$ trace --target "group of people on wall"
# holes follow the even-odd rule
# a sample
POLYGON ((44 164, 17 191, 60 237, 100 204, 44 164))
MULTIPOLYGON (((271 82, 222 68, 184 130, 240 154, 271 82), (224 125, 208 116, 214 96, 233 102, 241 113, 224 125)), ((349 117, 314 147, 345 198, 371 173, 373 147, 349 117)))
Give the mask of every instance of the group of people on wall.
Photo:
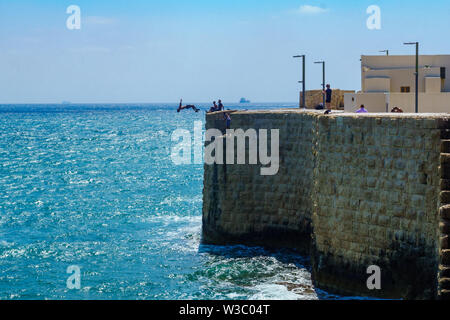
POLYGON ((219 99, 217 104, 216 101, 213 101, 213 105, 208 112, 211 112, 224 111, 224 107, 221 100, 219 99))
MULTIPOLYGON (((331 108, 332 90, 328 83, 326 86, 327 89, 322 92, 324 96, 326 104, 326 109, 325 114, 331 113, 331 108)), ((213 104, 207 113, 225 111, 224 107, 221 100, 219 99, 217 104, 214 100, 213 104)), ((186 109, 192 109, 196 112, 200 111, 200 109, 196 108, 195 105, 187 105, 183 106, 181 98, 177 112, 186 109)), ((231 120, 230 116, 227 112, 223 112, 223 116, 228 128, 229 128, 231 120)), ((356 113, 367 113, 369 112, 362 103, 357 111, 356 109, 356 113)), ((402 109, 397 107, 393 107, 390 112, 393 113, 403 113, 402 109)), ((323 105, 321 104, 315 108, 318 110, 323 109, 323 105)))
MULTIPOLYGON (((213 101, 213 105, 207 112, 207 113, 211 112, 224 111, 224 107, 221 100, 219 99, 217 104, 216 101, 213 101)), ((183 106, 183 101, 184 100, 180 99, 179 107, 177 108, 177 112, 180 112, 181 110, 192 109, 196 112, 201 111, 194 105, 189 104, 183 106)))
MULTIPOLYGON (((365 108, 366 107, 362 104, 358 110, 357 109, 356 113, 366 113, 370 112, 365 108)), ((401 108, 395 107, 389 112, 394 113, 403 113, 403 110, 401 108)))
MULTIPOLYGON (((331 104, 333 91, 332 90, 330 84, 327 84, 325 89, 322 93, 324 97, 325 102, 325 106, 321 103, 314 109, 319 110, 324 110, 324 106, 326 109, 325 114, 330 114, 331 112, 331 104)), ((366 107, 362 104, 356 112, 357 113, 366 113, 370 112, 365 108, 366 107)), ((402 109, 398 107, 393 107, 390 112, 393 113, 403 113, 402 109)))
MULTIPOLYGON (((216 101, 213 101, 213 105, 207 113, 216 112, 225 111, 224 107, 221 100, 219 99, 217 104, 216 101)), ((227 130, 228 129, 230 129, 231 122, 231 118, 229 113, 225 112, 223 114, 223 120, 225 121, 227 130)))

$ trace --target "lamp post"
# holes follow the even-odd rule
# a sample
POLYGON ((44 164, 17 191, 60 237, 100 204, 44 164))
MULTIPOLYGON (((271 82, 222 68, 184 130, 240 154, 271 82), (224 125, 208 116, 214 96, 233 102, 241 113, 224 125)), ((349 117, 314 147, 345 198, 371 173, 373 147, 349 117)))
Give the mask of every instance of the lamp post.
MULTIPOLYGON (((323 81, 322 86, 324 92, 325 90, 325 84, 326 80, 324 79, 326 79, 325 74, 325 61, 317 61, 313 63, 318 64, 322 64, 323 77, 323 81)), ((325 109, 325 94, 323 94, 323 106, 325 109)))
POLYGON ((407 42, 409 43, 404 43, 404 45, 415 45, 416 47, 416 63, 415 82, 415 112, 418 113, 418 94, 419 76, 419 42, 407 42))
POLYGON ((306 94, 305 75, 305 64, 306 56, 304 55, 295 55, 297 56, 293 56, 293 58, 302 58, 302 81, 299 81, 299 83, 302 83, 302 93, 301 106, 303 106, 303 108, 306 108, 305 98, 306 94))
POLYGON ((382 50, 378 52, 382 53, 386 53, 386 56, 389 56, 389 50, 382 50))

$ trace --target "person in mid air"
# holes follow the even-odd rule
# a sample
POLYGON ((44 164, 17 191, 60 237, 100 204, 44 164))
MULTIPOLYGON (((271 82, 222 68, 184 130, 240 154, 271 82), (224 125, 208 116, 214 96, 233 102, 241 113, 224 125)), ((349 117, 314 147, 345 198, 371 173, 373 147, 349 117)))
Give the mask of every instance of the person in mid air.
POLYGON ((178 108, 177 111, 178 112, 182 111, 180 110, 188 109, 192 109, 196 112, 197 112, 200 110, 194 106, 196 105, 189 105, 183 106, 182 103, 182 99, 180 99, 180 103, 178 108))

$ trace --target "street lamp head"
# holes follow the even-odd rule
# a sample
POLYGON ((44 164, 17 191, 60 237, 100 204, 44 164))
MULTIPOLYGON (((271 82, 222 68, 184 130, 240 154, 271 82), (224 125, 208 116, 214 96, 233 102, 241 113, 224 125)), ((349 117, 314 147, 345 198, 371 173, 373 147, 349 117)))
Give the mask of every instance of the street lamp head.
POLYGON ((306 56, 304 55, 295 55, 297 56, 293 56, 293 58, 303 58, 306 56))
POLYGON ((316 64, 320 64, 325 62, 323 61, 318 61, 314 62, 316 64))
POLYGON ((404 43, 404 45, 415 45, 419 43, 420 42, 408 42, 404 43))

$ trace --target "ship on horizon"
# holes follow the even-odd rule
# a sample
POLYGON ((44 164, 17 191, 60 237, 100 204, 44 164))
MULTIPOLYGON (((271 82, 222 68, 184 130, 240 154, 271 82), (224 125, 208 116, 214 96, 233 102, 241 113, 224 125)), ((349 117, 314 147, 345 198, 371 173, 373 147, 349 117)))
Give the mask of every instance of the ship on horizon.
POLYGON ((240 99, 240 103, 250 103, 251 101, 246 99, 246 97, 245 99, 244 97, 240 99))

